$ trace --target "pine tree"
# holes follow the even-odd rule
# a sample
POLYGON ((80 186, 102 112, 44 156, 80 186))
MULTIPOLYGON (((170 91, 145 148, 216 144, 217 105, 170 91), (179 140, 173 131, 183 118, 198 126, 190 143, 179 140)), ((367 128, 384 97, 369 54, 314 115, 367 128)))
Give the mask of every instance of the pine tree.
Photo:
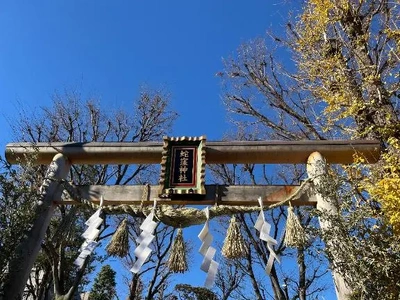
POLYGON ((90 300, 109 300, 114 298, 116 294, 116 287, 115 289, 116 283, 115 278, 116 272, 112 269, 110 265, 106 265, 102 267, 95 280, 91 291, 89 297, 90 300))

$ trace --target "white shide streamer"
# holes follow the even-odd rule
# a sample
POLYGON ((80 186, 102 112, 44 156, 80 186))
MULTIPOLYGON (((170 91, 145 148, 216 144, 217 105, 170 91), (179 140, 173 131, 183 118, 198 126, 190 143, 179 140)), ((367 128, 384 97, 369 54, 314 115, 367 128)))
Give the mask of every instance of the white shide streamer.
POLYGON ((260 239, 266 242, 267 243, 267 247, 270 253, 267 264, 265 270, 269 276, 275 259, 279 264, 280 262, 279 256, 274 252, 273 245, 277 245, 277 241, 270 236, 270 232, 271 226, 265 219, 263 208, 263 202, 261 197, 259 197, 258 200, 260 207, 261 210, 256 222, 254 226, 260 233, 260 239))
POLYGON ((135 239, 138 245, 135 250, 134 253, 137 258, 133 266, 130 271, 134 273, 138 273, 142 266, 145 262, 152 251, 149 246, 155 236, 154 237, 153 233, 158 223, 153 220, 155 214, 156 200, 154 200, 154 205, 152 210, 146 218, 140 227, 142 231, 140 235, 135 239))
POLYGON ((100 230, 98 228, 102 225, 103 220, 100 216, 101 212, 101 206, 85 223, 88 227, 82 235, 85 239, 83 243, 80 248, 80 253, 78 257, 73 263, 81 269, 85 261, 86 257, 90 255, 98 244, 95 240, 98 236, 100 234, 100 230))
POLYGON ((204 211, 206 216, 206 220, 205 224, 203 228, 197 237, 203 242, 199 250, 199 251, 204 257, 203 261, 200 268, 203 271, 207 273, 206 281, 205 283, 205 287, 210 288, 214 285, 214 283, 218 268, 219 265, 213 258, 217 250, 211 246, 213 240, 213 236, 209 232, 209 208, 207 207, 204 211))

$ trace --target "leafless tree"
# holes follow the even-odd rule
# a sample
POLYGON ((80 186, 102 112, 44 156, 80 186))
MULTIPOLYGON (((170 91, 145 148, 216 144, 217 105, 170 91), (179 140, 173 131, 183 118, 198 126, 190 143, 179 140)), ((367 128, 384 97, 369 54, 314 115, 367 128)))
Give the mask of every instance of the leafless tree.
MULTIPOLYGON (((258 214, 238 214, 238 220, 240 221, 242 233, 249 248, 247 255, 233 264, 235 275, 241 278, 247 284, 239 284, 234 280, 217 280, 217 285, 224 296, 228 290, 235 293, 244 299, 274 299, 285 300, 297 298, 303 300, 308 296, 323 292, 328 288, 319 279, 328 273, 326 261, 322 263, 323 266, 307 263, 312 260, 324 260, 322 256, 317 257, 314 252, 311 257, 311 243, 295 249, 287 249, 283 243, 284 232, 287 210, 281 206, 266 213, 268 222, 272 225, 270 235, 279 242, 274 250, 282 259, 294 257, 297 263, 297 268, 291 268, 289 272, 275 262, 268 277, 264 272, 270 252, 265 242, 261 241, 254 227, 258 214), (252 294, 248 295, 249 286, 252 286, 252 294), (267 291, 272 290, 272 295, 267 291)), ((256 165, 216 165, 211 167, 213 175, 219 184, 245 184, 249 182, 254 185, 264 180, 271 185, 271 178, 264 177, 268 174, 256 170, 256 165)), ((311 217, 306 211, 298 209, 298 214, 304 227, 308 226, 311 221, 311 217)), ((288 183, 289 177, 287 172, 286 175, 274 176, 280 183, 293 184, 293 180, 288 183)), ((290 168, 291 173, 297 177, 301 171, 295 168, 290 168)))
MULTIPOLYGON (((143 89, 138 98, 133 104, 131 108, 118 111, 109 111, 104 108, 94 99, 83 100, 80 94, 74 91, 67 91, 62 94, 58 93, 54 95, 52 107, 40 109, 40 113, 33 117, 29 111, 22 111, 20 117, 14 128, 17 140, 35 143, 42 142, 79 142, 128 141, 133 142, 159 140, 169 131, 177 114, 169 109, 169 95, 162 91, 154 91, 147 89, 143 89)), ((91 211, 87 209, 79 209, 75 206, 71 207, 59 206, 43 243, 41 258, 35 265, 35 271, 41 273, 41 279, 28 286, 26 295, 36 299, 45 299, 49 284, 53 285, 56 299, 72 299, 76 293, 87 271, 86 266, 90 264, 90 257, 81 269, 75 270, 72 263, 78 252, 79 246, 82 241, 79 237, 85 219, 91 211)), ((83 184, 115 184, 124 185, 139 182, 151 182, 156 170, 148 165, 74 165, 70 172, 68 180, 76 185, 83 184)), ((40 165, 36 170, 38 187, 44 176, 45 167, 40 165)))
MULTIPOLYGON (((168 281, 172 273, 168 268, 166 263, 168 259, 169 252, 172 245, 175 228, 159 223, 154 233, 155 237, 154 241, 152 244, 153 250, 149 258, 142 267, 139 273, 133 274, 131 278, 128 282, 129 288, 129 294, 127 299, 131 300, 138 299, 143 299, 147 300, 156 299, 163 299, 164 293, 168 285, 168 281), (146 281, 146 285, 142 284, 146 281)), ((139 236, 140 232, 137 220, 132 220, 129 233, 131 240, 135 240, 139 236)), ((132 266, 136 258, 130 253, 124 260, 124 264, 128 269, 132 266)))
MULTIPOLYGON (((393 189, 382 192, 385 187, 382 183, 398 178, 399 171, 393 164, 398 165, 399 125, 398 93, 399 81, 398 73, 400 62, 398 53, 400 40, 398 33, 400 25, 399 1, 305 1, 304 6, 295 19, 286 21, 287 35, 283 37, 268 33, 268 37, 247 42, 240 46, 235 55, 224 60, 225 68, 220 74, 224 87, 224 102, 239 132, 244 132, 255 139, 308 140, 365 138, 380 140, 385 153, 376 167, 371 166, 364 174, 371 179, 371 187, 381 182, 380 189, 368 189, 375 202, 363 191, 360 183, 347 176, 347 181, 343 179, 343 169, 331 169, 331 173, 337 175, 343 185, 334 186, 343 193, 332 192, 338 211, 343 212, 334 219, 341 229, 324 237, 340 245, 339 249, 346 247, 357 259, 340 259, 340 271, 354 291, 354 296, 364 299, 377 295, 391 299, 398 297, 400 288, 391 280, 392 276, 386 276, 383 284, 376 284, 376 277, 370 271, 370 252, 377 254, 388 248, 393 249, 393 255, 398 255, 396 237, 385 224, 383 213, 375 210, 388 207, 385 213, 394 225, 399 224, 396 215, 399 206, 398 201, 393 201, 393 189), (369 215, 376 223, 377 229, 361 220, 369 215), (376 240, 376 229, 381 235, 380 241, 376 240), (387 286, 386 292, 382 294, 382 286, 387 286), (257 132, 256 138, 252 132, 257 132)), ((391 256, 383 255, 387 259, 380 266, 392 274, 396 272, 396 262, 391 256)), ((301 269, 305 265, 300 248, 298 258, 301 269)), ((295 288, 301 291, 307 286, 307 282, 295 288)), ((297 179, 301 179, 303 173, 300 168, 297 179)), ((228 174, 227 170, 220 170, 221 174, 228 174)), ((305 296, 302 292, 298 295, 304 300, 305 296)), ((333 257, 327 249, 332 263, 333 257)), ((332 176, 331 183, 336 182, 332 176)))

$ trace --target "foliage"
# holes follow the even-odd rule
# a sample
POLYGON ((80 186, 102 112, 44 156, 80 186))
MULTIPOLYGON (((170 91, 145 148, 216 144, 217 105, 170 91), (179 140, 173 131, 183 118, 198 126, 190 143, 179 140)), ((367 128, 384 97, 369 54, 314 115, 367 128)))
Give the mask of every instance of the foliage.
POLYGON ((381 141, 384 151, 378 167, 370 167, 370 175, 363 186, 375 200, 381 204, 390 224, 398 231, 400 226, 399 175, 399 149, 400 125, 398 104, 400 85, 399 29, 400 25, 400 1, 369 1, 353 2, 343 1, 313 0, 308 3, 297 26, 296 47, 301 75, 305 83, 304 87, 312 91, 316 98, 327 104, 324 111, 330 125, 347 119, 347 124, 353 124, 349 135, 354 138, 374 138, 381 141), (313 51, 319 47, 323 51, 313 51))
MULTIPOLYGON (((357 126, 356 133, 359 137, 387 137, 382 131, 379 135, 375 127, 383 127, 388 118, 396 117, 393 105, 397 95, 400 82, 395 76, 400 63, 395 50, 395 36, 388 36, 387 32, 397 31, 399 23, 399 10, 398 3, 386 1, 366 1, 358 2, 319 0, 308 1, 296 28, 296 35, 294 39, 298 65, 306 88, 313 91, 315 96, 327 104, 325 110, 331 122, 350 117, 354 120, 357 126)), ((385 124, 396 129, 398 124, 385 124)))
POLYGON ((211 291, 203 287, 196 287, 186 284, 177 284, 175 288, 176 290, 179 294, 179 299, 192 300, 218 300, 218 297, 211 291))
MULTIPOLYGON (((400 68, 399 49, 400 3, 396 1, 309 1, 297 28, 298 62, 302 78, 306 78, 305 87, 313 92, 317 99, 326 103, 324 112, 328 120, 328 125, 345 120, 347 125, 351 124, 350 136, 354 138, 376 138, 382 143, 383 153, 377 165, 365 167, 361 163, 369 163, 361 157, 358 158, 358 173, 363 177, 361 181, 351 183, 358 189, 356 195, 366 196, 366 202, 354 203, 357 207, 357 213, 352 210, 341 217, 341 221, 351 235, 347 238, 342 234, 341 246, 352 248, 344 252, 349 254, 348 260, 340 270, 348 282, 363 298, 367 297, 378 298, 397 299, 400 288, 393 279, 397 277, 399 254, 398 241, 392 234, 391 224, 395 232, 399 232, 400 220, 399 140, 400 126, 398 105, 400 82, 399 72, 400 68), (378 213, 369 207, 371 203, 381 208, 383 213, 378 213), (318 29, 311 32, 311 26, 318 29), (318 47, 323 51, 314 51, 318 47), (368 196, 361 191, 368 191, 368 196)), ((349 201, 343 200, 343 205, 349 205, 349 201)))
MULTIPOLYGON (((359 156, 353 166, 333 169, 319 191, 336 205, 338 213, 318 212, 319 217, 333 222, 336 226, 321 232, 315 230, 314 243, 321 234, 326 242, 326 249, 319 248, 314 244, 291 251, 278 244, 278 252, 295 256, 298 262, 298 274, 285 274, 274 268, 270 278, 275 299, 288 299, 288 291, 282 288, 283 283, 291 289, 290 293, 302 300, 322 290, 311 285, 313 281, 323 275, 318 268, 310 269, 308 259, 322 250, 326 252, 333 268, 341 274, 352 289, 354 299, 396 299, 399 295, 400 287, 396 281, 399 276, 399 246, 398 236, 400 229, 400 128, 398 103, 400 96, 400 6, 399 1, 381 1, 308 0, 295 20, 287 23, 287 38, 257 39, 240 46, 236 55, 225 60, 225 70, 220 73, 224 86, 224 101, 237 126, 239 139, 321 140, 335 138, 378 139, 382 146, 383 154, 376 165, 366 166, 367 161, 359 156), (281 54, 291 55, 291 61, 281 54)), ((169 129, 176 114, 168 110, 168 103, 160 93, 144 91, 133 109, 135 113, 132 117, 126 112, 104 113, 96 102, 91 100, 81 103, 80 94, 70 93, 55 96, 54 106, 43 110, 43 115, 33 121, 30 114, 22 118, 15 131, 23 134, 22 139, 30 142, 51 141, 140 141, 157 140, 169 129)), ((75 255, 76 247, 73 243, 80 229, 65 225, 75 221, 73 209, 60 208, 44 244, 44 258, 37 263, 37 267, 48 272, 49 260, 54 268, 63 270, 53 278, 60 294, 64 294, 75 277, 66 266, 70 260, 66 259, 75 255), (56 239, 60 233, 70 237, 64 241, 56 239)), ((245 273, 257 299, 265 298, 263 285, 256 280, 256 266, 265 266, 265 258, 269 253, 265 245, 254 242, 256 238, 252 227, 254 216, 241 216, 242 228, 251 246, 248 257, 231 266, 231 280, 220 284, 222 294, 233 289, 240 295, 240 286, 237 281, 245 273)), ((133 277, 131 283, 132 296, 138 290, 146 294, 147 299, 162 298, 169 274, 165 267, 165 256, 172 240, 172 229, 163 226, 157 234, 156 249, 150 263, 155 263, 133 277), (154 268, 147 291, 140 289, 142 279, 154 268)), ((74 166, 70 180, 77 184, 128 184, 148 181, 153 173, 149 166, 74 166)), ((0 181, 4 188, 1 192, 7 201, 17 200, 20 210, 13 203, 5 207, 7 213, 0 219, 2 227, 16 222, 13 213, 24 215, 23 222, 15 226, 15 232, 21 233, 29 222, 29 201, 20 197, 22 192, 36 190, 44 169, 37 168, 38 181, 23 182, 14 190, 7 178, 14 178, 13 170, 8 169, 0 181)), ((234 166, 217 166, 214 171, 224 183, 235 184, 245 179, 256 185, 254 165, 234 166), (242 174, 235 173, 241 167, 242 174)), ((6 265, 5 257, 12 249, 11 232, 0 233, 2 247, 7 247, 0 261, 3 272, 6 265)), ((180 292, 193 299, 206 291, 181 284, 180 292)), ((277 209, 268 217, 277 227, 285 216, 285 210, 277 209)), ((292 183, 304 178, 304 168, 295 166, 291 169, 292 183)), ((307 211, 303 211, 302 224, 309 226, 312 222, 307 211)), ((132 222, 130 237, 137 237, 137 223, 132 222)), ((269 183, 265 166, 263 182, 269 183)), ((279 179, 288 182, 287 173, 279 179)), ((82 226, 83 216, 77 224, 82 226)), ((128 262, 132 264, 133 258, 128 257, 128 262)), ((48 277, 46 285, 52 280, 48 277)))
POLYGON ((331 267, 343 274, 347 283, 353 288, 355 299, 397 299, 400 295, 400 285, 398 279, 400 275, 400 238, 394 235, 390 227, 385 223, 385 219, 379 205, 371 199, 365 198, 352 188, 354 183, 349 184, 348 176, 341 176, 334 172, 330 172, 324 179, 318 189, 338 208, 337 212, 319 212, 318 214, 322 220, 327 220, 339 226, 332 226, 319 233, 327 241, 334 243, 337 247, 326 247, 327 254, 332 262, 331 267))
MULTIPOLYGON (((382 154, 381 159, 378 165, 370 168, 370 176, 366 176, 360 186, 361 187, 368 191, 372 198, 380 203, 386 218, 393 228, 393 231, 398 235, 400 235, 400 161, 400 144, 398 138, 389 138, 388 143, 389 149, 382 154)), ((360 165, 359 168, 363 168, 360 165)))
POLYGON ((34 183, 31 170, 27 167, 26 169, 20 168, 13 168, 5 161, 0 157, 0 207, 1 212, 0 217, 0 283, 4 283, 4 277, 7 272, 9 259, 14 257, 15 248, 25 234, 32 220, 32 212, 35 201, 38 196, 38 191, 34 183))
MULTIPOLYGON (((327 290, 327 286, 323 284, 323 279, 327 272, 326 266, 327 262, 325 258, 312 249, 317 246, 312 241, 301 247, 294 249, 287 248, 283 241, 287 210, 281 207, 265 212, 267 221, 271 224, 270 234, 278 243, 273 250, 281 257, 281 264, 274 263, 269 276, 264 273, 270 253, 266 243, 260 241, 259 234, 254 228, 259 212, 250 214, 241 213, 236 216, 240 223, 241 233, 249 250, 245 258, 229 262, 223 260, 220 265, 216 283, 221 299, 230 299, 233 295, 239 299, 267 299, 271 298, 283 300, 300 298, 304 299, 318 295, 327 290)), ((211 166, 212 172, 218 183, 227 184, 246 184, 250 183, 254 185, 266 183, 271 184, 270 177, 259 175, 259 171, 254 165, 236 166, 221 165, 219 166, 211 166)), ((301 219, 302 226, 308 230, 312 220, 307 209, 297 209, 296 212, 301 219)), ((284 177, 275 176, 274 180, 281 180, 290 173, 295 177, 299 176, 301 169, 291 169, 283 171, 284 177)), ((227 219, 222 219, 220 224, 225 228, 224 235, 226 231, 227 219)))
POLYGON ((400 223, 399 168, 400 157, 399 152, 400 129, 399 114, 400 66, 399 49, 400 1, 374 1, 310 0, 305 2, 303 10, 292 20, 287 23, 287 37, 283 38, 270 34, 271 39, 258 39, 242 45, 235 56, 225 60, 225 71, 220 73, 225 89, 224 101, 238 127, 238 131, 247 139, 278 139, 289 140, 312 139, 376 139, 381 142, 383 154, 376 165, 365 165, 368 161, 359 156, 353 166, 335 169, 337 176, 347 175, 347 180, 336 186, 350 192, 345 197, 339 193, 334 199, 339 203, 343 200, 343 206, 338 206, 341 215, 333 221, 342 231, 337 240, 334 234, 324 236, 327 243, 327 252, 333 267, 343 276, 356 295, 363 299, 375 294, 380 299, 395 299, 400 289, 392 280, 397 277, 399 251, 393 231, 398 232, 400 223), (344 254, 349 257, 349 262, 341 262, 342 268, 336 265, 336 257, 345 260, 344 254), (383 275, 374 274, 378 270, 385 270, 383 275), (382 257, 382 263, 376 262, 377 257, 382 257), (291 55, 291 61, 281 54, 291 55), (347 206, 354 206, 349 213, 347 206), (360 249, 369 249, 369 254, 360 249))
POLYGON ((93 286, 89 295, 89 300, 110 300, 114 298, 116 294, 116 283, 115 278, 116 272, 112 269, 110 265, 103 265, 100 271, 95 279, 93 286))
MULTIPOLYGON (((171 127, 177 113, 169 110, 169 95, 161 91, 143 89, 137 100, 133 103, 131 111, 108 111, 101 109, 99 103, 92 99, 83 100, 78 92, 68 91, 63 94, 54 94, 53 107, 43 108, 33 118, 31 113, 22 111, 20 118, 16 123, 14 130, 19 140, 33 143, 42 142, 64 142, 141 141, 160 140, 171 127)), ((46 290, 55 290, 55 298, 70 299, 85 282, 85 276, 92 268, 93 256, 89 257, 82 269, 76 269, 73 264, 73 260, 77 257, 82 240, 80 236, 83 230, 85 221, 91 213, 88 209, 74 207, 58 206, 54 215, 42 246, 42 250, 34 266, 36 273, 32 275, 27 287, 29 296, 35 299, 43 299, 46 295, 36 293, 35 289, 46 290), (42 274, 38 280, 32 279, 37 274, 42 274)), ((151 180, 155 170, 148 165, 138 165, 134 166, 124 165, 72 165, 68 180, 76 185, 85 184, 122 184, 143 183, 151 180)), ((31 173, 34 177, 32 182, 33 190, 37 191, 43 180, 46 166, 35 166, 31 173)))

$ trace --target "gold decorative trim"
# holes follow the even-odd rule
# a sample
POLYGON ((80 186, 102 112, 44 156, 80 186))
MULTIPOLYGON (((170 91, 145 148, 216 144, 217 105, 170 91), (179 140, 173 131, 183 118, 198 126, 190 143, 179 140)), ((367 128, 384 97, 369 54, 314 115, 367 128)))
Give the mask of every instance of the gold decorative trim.
POLYGON ((174 198, 174 195, 194 195, 194 197, 206 194, 205 183, 206 146, 206 136, 194 137, 188 137, 184 136, 180 137, 169 137, 165 136, 163 139, 163 144, 162 157, 160 165, 161 165, 159 185, 159 194, 160 198, 174 198), (179 187, 169 187, 169 180, 171 169, 171 157, 172 155, 171 150, 175 143, 179 145, 185 146, 185 142, 198 142, 196 154, 196 166, 197 170, 195 175, 196 177, 196 186, 187 188, 179 187))

